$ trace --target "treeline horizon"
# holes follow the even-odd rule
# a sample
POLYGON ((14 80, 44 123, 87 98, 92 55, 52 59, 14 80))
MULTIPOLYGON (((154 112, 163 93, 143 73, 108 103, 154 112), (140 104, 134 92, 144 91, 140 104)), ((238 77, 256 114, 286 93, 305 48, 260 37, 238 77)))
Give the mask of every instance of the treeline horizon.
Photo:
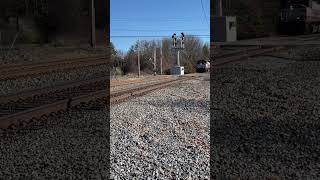
MULTIPOLYGON (((131 46, 127 52, 125 52, 116 49, 113 43, 111 41, 111 59, 113 67, 112 73, 116 75, 124 75, 138 72, 138 51, 140 51, 140 69, 142 73, 152 74, 154 69, 153 62, 154 52, 154 48, 156 48, 156 73, 160 75, 160 46, 162 49, 162 64, 163 74, 169 74, 170 68, 176 65, 177 59, 177 52, 171 48, 173 43, 171 38, 163 38, 159 40, 138 40, 131 46)), ((196 64, 199 59, 209 60, 210 54, 210 47, 208 43, 204 43, 199 37, 189 35, 185 37, 185 49, 180 51, 180 64, 185 67, 185 73, 192 73, 196 72, 196 64)))

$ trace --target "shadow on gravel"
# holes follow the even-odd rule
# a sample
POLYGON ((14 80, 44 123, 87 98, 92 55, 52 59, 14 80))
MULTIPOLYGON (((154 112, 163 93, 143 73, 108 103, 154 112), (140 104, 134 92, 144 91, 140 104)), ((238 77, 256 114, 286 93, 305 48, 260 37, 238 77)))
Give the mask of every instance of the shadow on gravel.
POLYGON ((184 109, 188 109, 193 108, 191 109, 198 108, 205 109, 209 109, 209 100, 207 99, 202 98, 200 99, 189 99, 178 97, 180 99, 172 99, 167 98, 164 100, 159 100, 155 101, 153 100, 147 101, 147 103, 155 107, 161 108, 165 107, 180 108, 184 109))
POLYGON ((232 114, 221 112, 217 114, 225 114, 224 116, 216 117, 220 120, 213 129, 213 155, 215 153, 213 165, 217 172, 224 172, 223 177, 232 177, 231 174, 236 174, 243 178, 252 178, 277 176, 283 178, 289 179, 313 177, 319 177, 320 144, 319 140, 320 134, 320 125, 307 123, 302 119, 298 119, 294 122, 287 123, 278 121, 268 117, 254 119, 251 121, 247 121, 232 114))
POLYGON ((299 63, 288 65, 282 68, 265 70, 262 66, 259 71, 252 69, 248 66, 246 70, 241 69, 236 67, 216 70, 215 75, 211 82, 211 117, 212 125, 211 130, 212 156, 211 163, 213 167, 211 174, 213 179, 317 179, 320 175, 320 167, 319 162, 320 158, 320 91, 319 74, 320 63, 299 63))

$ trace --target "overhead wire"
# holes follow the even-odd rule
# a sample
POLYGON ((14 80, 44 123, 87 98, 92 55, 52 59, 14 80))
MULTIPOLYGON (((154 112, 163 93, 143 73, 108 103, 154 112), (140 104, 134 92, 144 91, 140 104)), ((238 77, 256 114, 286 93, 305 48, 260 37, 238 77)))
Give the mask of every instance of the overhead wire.
POLYGON ((203 4, 203 1, 201 0, 201 4, 203 13, 208 26, 210 26, 210 22, 209 24, 205 11, 203 4))
POLYGON ((180 18, 164 18, 160 17, 158 18, 118 18, 110 19, 111 23, 113 21, 199 21, 198 19, 201 17, 196 17, 180 18))
POLYGON ((137 29, 130 29, 114 28, 116 29, 111 29, 111 31, 137 31, 141 32, 139 31, 148 32, 161 32, 165 31, 163 32, 170 31, 208 31, 208 29, 169 29, 155 30, 137 29))
MULTIPOLYGON (((180 17, 176 18, 168 17, 170 18, 162 17, 148 17, 128 18, 113 18, 111 19, 111 23, 117 23, 125 21, 131 22, 135 22, 135 24, 140 21, 152 21, 152 22, 156 21, 159 23, 165 23, 163 22, 158 22, 160 21, 164 21, 169 23, 171 23, 167 21, 180 21, 189 24, 188 22, 195 21, 199 21, 199 18, 203 17, 201 15, 198 17, 180 17)), ((165 30, 167 29, 159 30, 152 30, 152 26, 151 25, 147 27, 149 28, 143 29, 135 29, 119 28, 111 29, 111 31, 116 31, 139 32, 148 32, 153 33, 151 32, 157 33, 157 32, 176 31, 190 32, 195 31, 203 31, 201 32, 209 31, 209 28, 203 29, 205 28, 199 29, 187 29, 182 28, 176 29, 177 27, 171 29, 165 30)), ((163 37, 161 36, 142 36, 145 37, 163 37)), ((135 36, 120 36, 123 37, 137 37, 135 36)), ((112 36, 115 37, 121 37, 119 36, 112 36)), ((202 8, 204 10, 203 5, 202 8)), ((181 25, 181 23, 178 24, 181 25)))
MULTIPOLYGON (((189 32, 189 37, 210 38, 210 26, 207 17, 205 13, 204 6, 202 0, 201 3, 203 14, 196 17, 181 17, 176 18, 154 17, 132 18, 110 18, 111 23, 115 24, 124 23, 129 23, 134 22, 135 24, 140 23, 158 22, 162 27, 164 23, 171 23, 178 22, 179 26, 177 28, 176 26, 171 29, 163 29, 153 30, 154 26, 150 25, 145 28, 140 26, 140 29, 128 28, 111 28, 111 31, 116 32, 116 31, 123 32, 119 35, 112 35, 109 37, 113 39, 124 38, 146 39, 151 38, 171 38, 171 35, 161 35, 167 32, 172 32, 176 31, 189 32), (199 22, 199 19, 203 19, 203 15, 204 16, 208 26, 207 28, 196 28, 192 29, 189 25, 195 21, 199 22), (127 33, 133 32, 138 35, 121 35, 122 33, 125 34, 127 33), (143 34, 152 34, 150 35, 141 35, 143 34), (196 34, 192 35, 192 33, 193 32, 196 34), (163 32, 158 34, 158 32, 163 32), (182 27, 186 27, 185 29, 182 27), (157 35, 151 35, 155 34, 157 35)), ((168 28, 170 27, 165 27, 168 28)))
MULTIPOLYGON (((109 37, 114 38, 166 38, 166 37, 170 38, 172 36, 168 35, 163 35, 159 36, 161 35, 157 36, 151 35, 150 36, 146 35, 114 35, 109 37)), ((210 37, 210 35, 189 35, 189 37, 210 37)))

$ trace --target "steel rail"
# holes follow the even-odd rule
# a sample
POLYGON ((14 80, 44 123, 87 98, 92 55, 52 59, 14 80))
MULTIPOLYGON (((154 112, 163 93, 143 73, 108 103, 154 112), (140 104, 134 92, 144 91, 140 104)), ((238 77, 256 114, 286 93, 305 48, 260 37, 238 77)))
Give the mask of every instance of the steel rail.
MULTIPOLYGON (((25 103, 27 108, 20 111, 7 114, 9 115, 0 116, 0 129, 4 129, 11 128, 19 126, 23 126, 29 123, 31 119, 38 118, 49 115, 53 113, 58 113, 66 110, 70 108, 78 106, 84 103, 89 103, 93 101, 97 101, 98 99, 111 98, 112 105, 129 97, 132 97, 164 87, 175 82, 181 81, 182 79, 173 78, 165 77, 158 78, 146 78, 148 79, 147 83, 131 88, 123 89, 113 92, 111 92, 110 97, 107 97, 107 90, 97 90, 92 92, 86 93, 75 93, 74 96, 66 96, 66 98, 60 100, 56 100, 53 102, 49 101, 49 102, 44 101, 43 105, 38 105, 34 107, 25 103)), ((33 91, 17 97, 13 97, 7 98, 8 103, 14 100, 18 102, 23 98, 30 98, 30 96, 43 96, 38 92, 45 93, 51 93, 46 89, 38 91, 33 91)), ((79 85, 83 86, 84 84, 78 83, 70 84, 68 87, 64 86, 64 88, 74 88, 74 85, 79 85)), ((123 84, 138 83, 136 81, 132 82, 127 82, 123 84)), ((104 80, 102 77, 99 82, 103 84, 104 80)), ((63 87, 57 87, 57 90, 61 89, 63 87)), ((86 81, 87 83, 91 83, 91 81, 86 81)), ((120 86, 124 85, 122 84, 120 86)))
POLYGON ((106 57, 102 56, 98 56, 94 57, 79 58, 73 59, 68 59, 53 61, 37 63, 25 64, 18 64, 6 65, 0 66, 0 70, 1 72, 0 76, 0 80, 4 80, 13 79, 19 78, 27 76, 32 76, 37 75, 43 73, 48 73, 53 71, 62 70, 68 70, 76 68, 99 65, 107 64, 106 57))
MULTIPOLYGON (((50 116, 50 114, 55 113, 63 112, 70 108, 78 108, 85 104, 92 103, 110 98, 111 105, 123 102, 133 97, 140 96, 155 90, 167 87, 173 84, 187 80, 194 77, 191 76, 178 78, 163 77, 158 79, 156 77, 152 82, 152 78, 146 78, 144 81, 140 79, 119 81, 113 81, 109 87, 123 86, 138 82, 138 86, 126 88, 111 92, 109 98, 106 89, 100 90, 95 90, 91 92, 76 93, 67 98, 50 103, 43 103, 45 104, 37 107, 31 107, 25 110, 15 113, 0 117, 0 129, 13 128, 26 125, 36 118, 37 119, 50 116)), ((285 48, 283 47, 262 47, 258 48, 255 48, 245 51, 234 53, 228 56, 222 56, 210 64, 213 66, 217 66, 241 60, 271 52, 277 51, 285 48)), ((106 79, 101 78, 101 79, 87 81, 86 83, 82 82, 78 82, 64 86, 58 87, 50 91, 48 89, 36 90, 28 92, 24 94, 19 94, 4 98, 0 97, 1 102, 6 100, 8 102, 17 101, 32 96, 38 96, 42 94, 55 92, 63 88, 75 88, 75 86, 87 86, 91 83, 96 83, 105 81, 106 79)))
POLYGON ((217 58, 212 62, 210 62, 211 67, 221 66, 222 65, 234 62, 240 61, 246 59, 250 57, 253 57, 261 55, 272 52, 274 52, 285 49, 285 47, 281 46, 277 46, 279 47, 262 47, 258 49, 253 49, 249 51, 243 52, 235 53, 229 56, 217 58))

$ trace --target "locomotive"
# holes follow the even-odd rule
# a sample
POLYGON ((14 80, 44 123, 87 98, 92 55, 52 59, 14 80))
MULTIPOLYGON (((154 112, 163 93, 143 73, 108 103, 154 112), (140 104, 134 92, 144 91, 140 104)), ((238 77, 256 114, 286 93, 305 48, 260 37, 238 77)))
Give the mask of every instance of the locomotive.
POLYGON ((279 27, 280 32, 285 33, 289 33, 291 32, 303 34, 320 33, 320 1, 310 0, 287 0, 280 12, 279 19, 279 27))
POLYGON ((199 60, 197 63, 196 67, 196 71, 199 73, 208 72, 210 69, 210 62, 205 60, 199 60))

